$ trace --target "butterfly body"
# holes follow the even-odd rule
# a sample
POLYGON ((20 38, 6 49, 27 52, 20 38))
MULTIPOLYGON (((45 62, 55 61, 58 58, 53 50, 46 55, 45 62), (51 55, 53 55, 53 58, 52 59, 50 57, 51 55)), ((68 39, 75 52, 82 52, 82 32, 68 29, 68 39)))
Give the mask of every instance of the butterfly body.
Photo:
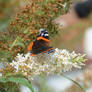
POLYGON ((50 43, 48 33, 45 29, 42 29, 39 35, 37 35, 36 40, 29 44, 28 49, 29 50, 31 54, 29 55, 34 56, 41 53, 48 53, 48 54, 53 51, 55 50, 51 49, 53 48, 49 46, 49 41, 50 43))

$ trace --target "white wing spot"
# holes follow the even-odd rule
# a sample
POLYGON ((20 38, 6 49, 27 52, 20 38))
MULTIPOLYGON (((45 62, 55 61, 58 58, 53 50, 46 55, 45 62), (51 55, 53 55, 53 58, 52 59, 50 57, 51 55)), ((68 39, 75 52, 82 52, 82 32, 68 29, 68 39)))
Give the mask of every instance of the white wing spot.
POLYGON ((45 34, 45 36, 48 36, 48 34, 45 34))

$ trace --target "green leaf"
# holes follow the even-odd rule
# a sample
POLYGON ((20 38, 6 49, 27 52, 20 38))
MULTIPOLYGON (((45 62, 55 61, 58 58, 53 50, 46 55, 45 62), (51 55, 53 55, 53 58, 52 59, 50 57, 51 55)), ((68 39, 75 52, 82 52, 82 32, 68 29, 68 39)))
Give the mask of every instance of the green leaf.
POLYGON ((23 78, 19 78, 11 77, 3 78, 5 77, 0 77, 0 82, 4 83, 9 82, 17 83, 22 84, 25 86, 26 86, 33 92, 34 92, 34 90, 29 82, 23 78))
POLYGON ((86 88, 85 90, 84 86, 80 85, 77 81, 75 81, 68 77, 62 74, 60 75, 67 79, 71 81, 81 88, 83 92, 86 92, 86 88))
POLYGON ((26 46, 22 43, 17 43, 13 46, 19 46, 23 47, 26 46))
POLYGON ((23 41, 25 40, 21 39, 23 38, 17 37, 13 43, 10 48, 11 49, 15 46, 19 46, 24 47, 23 41))
POLYGON ((12 55, 13 54, 8 52, 10 51, 5 50, 1 50, 0 53, 0 62, 4 62, 11 61, 12 55))

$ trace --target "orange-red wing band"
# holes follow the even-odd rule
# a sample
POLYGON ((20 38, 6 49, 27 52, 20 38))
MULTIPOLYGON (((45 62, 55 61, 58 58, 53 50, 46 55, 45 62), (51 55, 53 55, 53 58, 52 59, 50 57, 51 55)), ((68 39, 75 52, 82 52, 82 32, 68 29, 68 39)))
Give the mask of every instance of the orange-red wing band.
POLYGON ((34 42, 30 43, 28 47, 28 51, 31 51, 32 49, 33 43, 34 42))
POLYGON ((30 54, 30 56, 36 56, 36 54, 30 54))
POLYGON ((38 37, 37 40, 41 40, 41 39, 47 42, 49 42, 49 40, 43 37, 38 37))
POLYGON ((48 51, 52 49, 46 49, 48 50, 41 52, 44 53, 48 51))

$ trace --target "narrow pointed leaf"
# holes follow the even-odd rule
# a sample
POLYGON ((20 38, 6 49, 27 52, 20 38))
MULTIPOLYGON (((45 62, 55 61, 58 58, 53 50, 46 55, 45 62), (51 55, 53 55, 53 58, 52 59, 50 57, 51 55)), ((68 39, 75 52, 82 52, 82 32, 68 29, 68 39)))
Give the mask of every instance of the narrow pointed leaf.
POLYGON ((32 91, 30 92, 34 92, 34 91, 31 85, 28 81, 23 78, 19 78, 11 77, 6 78, 0 77, 0 82, 7 83, 5 82, 10 82, 22 84, 25 86, 26 86, 32 91))
POLYGON ((61 76, 62 76, 67 79, 71 81, 81 88, 82 91, 85 92, 86 92, 86 89, 76 81, 72 80, 72 79, 62 74, 61 76))

